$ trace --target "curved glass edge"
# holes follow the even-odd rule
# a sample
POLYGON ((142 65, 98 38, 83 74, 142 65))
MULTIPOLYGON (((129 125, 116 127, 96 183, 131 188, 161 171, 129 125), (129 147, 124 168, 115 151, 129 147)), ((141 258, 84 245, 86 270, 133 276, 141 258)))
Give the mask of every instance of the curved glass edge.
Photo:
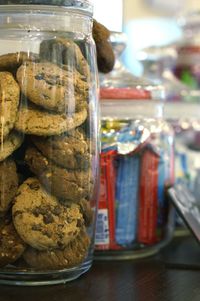
POLYGON ((47 274, 41 273, 42 274, 37 273, 33 273, 29 275, 25 274, 9 273, 4 272, 0 273, 0 284, 6 285, 25 286, 44 286, 56 284, 64 284, 68 282, 72 281, 78 278, 83 274, 85 273, 91 268, 92 264, 92 258, 87 259, 89 260, 83 262, 79 267, 75 268, 68 269, 51 273, 45 273, 47 274))
POLYGON ((49 32, 71 32, 83 35, 87 35, 92 41, 92 14, 78 8, 72 7, 65 7, 42 5, 4 5, 0 7, 0 26, 1 34, 8 38, 8 36, 12 30, 18 30, 22 35, 23 30, 28 32, 29 30, 36 33, 49 32))
POLYGON ((69 9, 73 11, 81 12, 81 13, 91 17, 93 16, 93 5, 90 1, 78 0, 60 0, 56 1, 46 0, 48 1, 42 0, 35 1, 29 0, 24 0, 20 1, 16 0, 10 1, 4 1, 2 0, 0 3, 0 12, 11 12, 16 13, 25 8, 28 8, 32 10, 40 10, 44 8, 47 10, 51 11, 56 9, 58 10, 59 9, 63 11, 69 9))
POLYGON ((93 6, 91 2, 92 1, 86 0, 1 0, 0 5, 11 5, 15 4, 22 5, 20 4, 30 5, 38 5, 36 4, 43 5, 62 6, 70 6, 86 8, 87 7, 91 7, 93 6))
POLYGON ((170 206, 168 218, 168 223, 166 229, 166 234, 164 239, 158 243, 152 246, 146 247, 144 246, 143 248, 135 250, 130 250, 114 251, 110 250, 104 251, 95 251, 94 254, 94 260, 100 261, 105 260, 125 260, 136 259, 134 260, 145 258, 147 257, 156 255, 158 253, 165 247, 170 243, 174 236, 175 226, 175 212, 174 207, 170 206))

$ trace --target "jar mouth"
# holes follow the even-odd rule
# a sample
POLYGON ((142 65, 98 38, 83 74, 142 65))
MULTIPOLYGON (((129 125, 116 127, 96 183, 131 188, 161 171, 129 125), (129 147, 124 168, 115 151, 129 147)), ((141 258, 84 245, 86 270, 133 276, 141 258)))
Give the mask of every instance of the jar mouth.
POLYGON ((62 8, 71 9, 77 11, 81 11, 79 12, 86 14, 84 15, 92 16, 93 14, 93 5, 90 0, 1 0, 0 3, 0 9, 3 10, 7 10, 12 9, 12 7, 16 9, 19 8, 19 9, 24 6, 31 6, 31 9, 35 7, 37 9, 43 6, 44 7, 51 9, 52 9, 53 6, 54 11, 56 7, 58 8, 62 8))

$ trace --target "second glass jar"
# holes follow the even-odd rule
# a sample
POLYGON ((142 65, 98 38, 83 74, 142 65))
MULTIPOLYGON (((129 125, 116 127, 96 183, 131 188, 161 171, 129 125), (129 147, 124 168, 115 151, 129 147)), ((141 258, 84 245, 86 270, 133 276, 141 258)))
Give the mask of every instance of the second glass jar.
MULTIPOLYGON (((122 259, 137 258, 151 255, 159 251, 173 236, 174 222, 174 211, 167 200, 167 188, 174 184, 174 138, 172 129, 163 118, 163 99, 164 95, 162 87, 156 86, 143 79, 134 77, 119 61, 118 56, 114 69, 110 74, 101 77, 101 102, 101 172, 100 195, 95 242, 95 259, 122 259)), ((119 33, 112 33, 114 50, 123 49, 124 35, 119 33)))

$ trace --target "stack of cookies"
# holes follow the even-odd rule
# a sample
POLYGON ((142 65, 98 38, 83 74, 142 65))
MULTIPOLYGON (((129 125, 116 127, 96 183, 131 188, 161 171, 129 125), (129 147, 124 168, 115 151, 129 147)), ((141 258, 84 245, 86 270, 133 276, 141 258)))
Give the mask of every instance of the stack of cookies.
POLYGON ((90 237, 87 233, 93 222, 93 210, 91 203, 94 187, 94 177, 92 165, 92 160, 95 155, 93 142, 90 136, 92 120, 92 106, 91 97, 93 97, 91 79, 91 69, 78 44, 69 39, 63 38, 55 38, 41 42, 39 54, 15 53, 0 56, 0 216, 0 266, 4 267, 8 264, 24 265, 38 269, 62 269, 72 267, 81 263, 87 255, 90 244, 90 237))

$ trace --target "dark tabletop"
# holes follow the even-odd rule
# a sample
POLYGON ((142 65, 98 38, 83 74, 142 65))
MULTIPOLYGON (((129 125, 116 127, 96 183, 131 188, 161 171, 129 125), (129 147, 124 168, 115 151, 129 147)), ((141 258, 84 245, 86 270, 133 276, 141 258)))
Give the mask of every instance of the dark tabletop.
POLYGON ((22 287, 0 286, 0 301, 63 301, 83 301, 87 300, 96 301, 167 301, 200 301, 200 247, 194 239, 194 237, 188 237, 176 238, 159 254, 148 259, 123 261, 95 261, 92 268, 85 274, 75 281, 63 285, 59 285, 39 287, 22 287))

